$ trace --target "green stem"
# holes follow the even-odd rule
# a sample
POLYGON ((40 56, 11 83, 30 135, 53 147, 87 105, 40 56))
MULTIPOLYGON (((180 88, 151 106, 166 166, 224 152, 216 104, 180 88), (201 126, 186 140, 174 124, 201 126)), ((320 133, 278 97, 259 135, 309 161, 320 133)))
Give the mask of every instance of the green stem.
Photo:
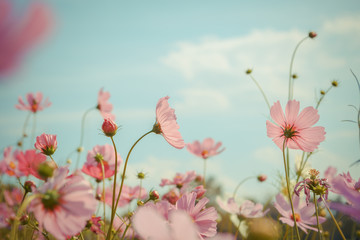
POLYGON ((293 96, 293 88, 292 73, 293 75, 292 70, 294 61, 296 52, 297 52, 297 50, 302 43, 303 42, 310 37, 308 36, 304 38, 297 44, 297 46, 295 48, 293 53, 292 56, 290 64, 289 77, 289 85, 288 100, 292 100, 293 96))
MULTIPOLYGON (((111 140, 114 148, 115 156, 115 172, 114 176, 113 191, 112 197, 111 214, 111 218, 113 218, 115 214, 116 210, 115 205, 116 186, 117 172, 118 161, 117 154, 117 149, 115 143, 113 139, 113 137, 111 137, 111 140)), ((110 225, 110 228, 112 228, 112 225, 110 225)))
POLYGON ((207 159, 204 159, 203 174, 203 187, 206 188, 206 167, 207 159))
POLYGON ((36 123, 36 113, 34 113, 33 116, 34 116, 33 119, 33 124, 31 136, 30 140, 30 149, 31 148, 35 145, 33 145, 34 143, 35 142, 31 142, 32 141, 34 141, 35 137, 36 123))
POLYGON ((315 192, 313 192, 314 201, 315 207, 315 211, 316 215, 317 225, 319 237, 320 240, 322 239, 322 234, 320 229, 321 229, 319 221, 318 208, 318 206, 315 192))
POLYGON ((91 108, 87 110, 84 114, 82 118, 81 125, 80 144, 79 142, 78 153, 78 155, 76 163, 76 169, 78 169, 78 165, 80 160, 81 152, 83 151, 79 151, 80 147, 81 148, 83 144, 84 135, 85 119, 87 115, 90 111, 94 109, 95 108, 91 108))
POLYGON ((331 90, 333 86, 331 85, 325 92, 325 93, 321 95, 320 99, 319 99, 315 108, 316 109, 318 109, 319 106, 326 94, 331 90))
POLYGON ((297 223, 295 218, 295 214, 293 205, 292 198, 290 191, 290 188, 289 177, 287 173, 286 161, 285 154, 285 146, 286 140, 284 140, 282 152, 283 152, 283 156, 285 172, 285 175, 287 186, 288 195, 291 207, 293 219, 296 232, 297 238, 299 240, 300 240, 299 229, 298 231, 297 223))
MULTIPOLYGON (((147 135, 153 132, 153 130, 151 130, 140 137, 133 145, 129 151, 125 161, 122 177, 121 182, 120 189, 117 198, 114 208, 115 209, 117 209, 118 204, 121 194, 125 177, 126 170, 129 157, 132 151, 138 142, 147 135)), ((111 231, 114 218, 115 214, 113 216, 112 214, 110 221, 110 226, 107 235, 106 240, 109 240, 111 236, 111 231)))
POLYGON ((323 199, 322 195, 321 198, 324 203, 324 204, 333 220, 339 232, 343 239, 343 240, 347 240, 346 239, 342 231, 335 218, 331 212, 329 208, 326 203, 327 202, 323 199))
POLYGON ((240 182, 239 183, 236 187, 233 194, 233 197, 235 200, 236 194, 240 186, 248 180, 254 178, 255 178, 255 176, 252 176, 248 177, 244 179, 240 182))
POLYGON ((58 168, 58 166, 56 162, 54 160, 50 154, 49 156, 54 164, 55 164, 56 168, 58 168))
POLYGON ((263 96, 266 103, 269 109, 271 108, 268 100, 263 90, 259 84, 254 77, 250 74, 249 75, 250 77, 257 86, 263 96))
POLYGON ((102 172, 102 179, 103 185, 102 190, 103 206, 103 214, 104 226, 103 224, 104 229, 103 229, 105 233, 106 227, 105 228, 106 219, 105 221, 106 213, 106 208, 105 204, 106 206, 105 195, 105 172, 104 167, 103 160, 100 159, 100 161, 102 172))
POLYGON ((32 113, 33 112, 29 112, 26 118, 23 126, 22 135, 20 140, 21 144, 21 150, 23 147, 23 141, 27 134, 26 133, 26 128, 30 117, 32 113))

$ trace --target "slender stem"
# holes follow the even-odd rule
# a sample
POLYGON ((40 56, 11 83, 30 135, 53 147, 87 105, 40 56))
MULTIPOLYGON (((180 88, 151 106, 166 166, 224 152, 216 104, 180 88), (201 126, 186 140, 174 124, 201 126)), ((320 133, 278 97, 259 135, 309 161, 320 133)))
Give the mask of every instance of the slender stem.
POLYGON ((271 108, 268 100, 263 90, 259 84, 256 80, 252 75, 253 74, 249 74, 250 77, 257 86, 263 96, 266 103, 269 109, 271 108))
POLYGON ((35 137, 36 121, 36 113, 34 113, 33 116, 33 125, 31 135, 30 142, 30 145, 32 148, 34 143, 32 142, 31 141, 34 141, 35 137))
MULTIPOLYGON (((117 207, 121 194, 125 177, 126 170, 129 157, 132 151, 138 142, 147 135, 154 131, 152 130, 151 130, 140 137, 133 145, 129 151, 125 161, 122 177, 121 182, 120 189, 117 198, 114 208, 115 209, 117 209, 117 207)), ((114 218, 115 214, 113 216, 112 214, 110 221, 110 226, 107 235, 106 240, 109 240, 111 236, 111 231, 114 218)))
POLYGON ((142 184, 142 179, 140 179, 140 189, 139 189, 138 202, 141 198, 142 184))
POLYGON ((318 206, 315 192, 313 192, 314 201, 315 207, 315 211, 316 215, 317 225, 319 237, 320 240, 322 239, 322 234, 320 229, 321 229, 319 221, 318 208, 318 206))
POLYGON ((290 64, 289 77, 289 85, 288 100, 292 100, 293 96, 293 89, 292 74, 292 70, 295 57, 296 52, 299 47, 302 43, 303 42, 310 37, 308 36, 304 38, 299 42, 295 48, 293 53, 292 56, 290 64))
POLYGON ((87 110, 84 114, 82 118, 81 125, 80 141, 79 145, 78 150, 78 155, 76 163, 76 168, 77 170, 80 159, 81 153, 83 151, 79 151, 80 147, 81 148, 83 144, 84 135, 85 119, 87 115, 90 111, 94 109, 95 108, 91 108, 87 110))
POLYGON ((324 203, 324 204, 333 220, 339 232, 343 239, 343 240, 347 240, 346 239, 342 231, 335 218, 331 212, 328 206, 327 205, 326 201, 324 200, 322 196, 320 196, 322 200, 324 203))
POLYGON ((203 187, 206 188, 206 167, 207 159, 204 159, 203 172, 203 187))
POLYGON ((254 178, 255 178, 255 176, 252 176, 248 177, 244 179, 240 182, 239 183, 236 187, 233 194, 233 198, 237 197, 236 196, 236 194, 240 186, 248 180, 254 178))
POLYGON ((105 226, 106 220, 105 221, 106 214, 106 208, 105 204, 106 206, 105 191, 105 172, 103 160, 100 159, 100 161, 102 172, 102 179, 103 185, 102 190, 103 206, 103 214, 104 226, 103 224, 104 229, 103 229, 105 233, 106 228, 105 226))
POLYGON ((26 196, 28 192, 26 191, 25 190, 23 197, 21 201, 21 205, 23 203, 26 196))
POLYGON ((236 240, 238 235, 241 222, 239 218, 239 224, 237 226, 237 230, 234 237, 234 240, 236 240))
POLYGON ((129 224, 127 224, 123 234, 121 240, 124 240, 125 236, 126 233, 130 226, 130 222, 129 224))
POLYGON ((82 232, 80 230, 80 236, 82 240, 84 240, 84 238, 82 232))
POLYGON ((20 146, 22 150, 23 145, 23 141, 26 136, 26 128, 30 117, 32 113, 33 112, 30 112, 28 113, 23 126, 22 134, 20 142, 21 142, 21 146, 20 146))
POLYGON ((331 90, 333 86, 332 85, 324 92, 325 93, 321 95, 320 99, 319 99, 315 108, 316 109, 318 109, 319 106, 322 101, 327 93, 331 90))
MULTIPOLYGON (((113 139, 113 137, 111 137, 111 140, 114 148, 115 156, 115 172, 114 176, 113 191, 112 198, 111 213, 111 217, 112 219, 116 211, 115 204, 116 187, 117 173, 118 162, 117 153, 117 149, 115 143, 113 139)), ((112 225, 110 225, 110 228, 112 228, 112 225)))
POLYGON ((289 177, 287 173, 286 161, 285 154, 285 146, 286 140, 284 140, 282 152, 283 152, 283 156, 285 172, 285 176, 287 185, 287 190, 290 203, 292 212, 293 219, 296 232, 297 238, 299 240, 300 240, 299 229, 298 231, 297 223, 295 218, 295 214, 293 205, 292 198, 290 191, 290 188, 289 177))
POLYGON ((50 154, 49 156, 54 164, 55 164, 56 168, 58 168, 58 166, 56 162, 54 160, 50 154))

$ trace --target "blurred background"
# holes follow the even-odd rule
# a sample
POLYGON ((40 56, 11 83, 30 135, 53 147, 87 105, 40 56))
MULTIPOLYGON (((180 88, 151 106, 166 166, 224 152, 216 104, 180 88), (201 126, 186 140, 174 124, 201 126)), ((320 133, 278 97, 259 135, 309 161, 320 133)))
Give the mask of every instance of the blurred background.
MULTIPOLYGON (((339 172, 348 171, 357 179, 360 175, 360 164, 349 167, 351 163, 359 159, 359 133, 357 125, 343 120, 357 120, 357 113, 349 104, 359 107, 359 90, 350 69, 360 77, 360 2, 356 0, 343 2, 337 1, 305 1, 299 2, 269 1, 145 1, 139 2, 67 0, 32 1, 12 0, 9 12, 2 1, 0 19, 3 29, 10 28, 20 22, 24 24, 34 4, 39 4, 46 14, 43 18, 33 20, 38 27, 33 32, 21 34, 0 47, 7 50, 16 41, 16 49, 8 54, 16 59, 15 64, 6 60, 11 57, 2 53, 0 60, 5 61, 0 78, 0 148, 15 146, 20 137, 27 113, 15 108, 19 96, 24 97, 29 92, 42 92, 53 105, 36 114, 35 136, 45 133, 57 135, 58 147, 53 159, 63 166, 69 156, 75 162, 77 154, 68 155, 79 146, 81 119, 86 110, 97 105, 97 96, 100 89, 110 92, 117 124, 122 126, 115 139, 119 152, 124 159, 131 146, 141 135, 150 130, 155 121, 155 105, 161 97, 170 96, 169 103, 175 110, 182 135, 186 143, 211 137, 216 141, 221 141, 226 149, 223 153, 207 160, 208 176, 214 177, 226 193, 232 193, 237 184, 246 177, 264 174, 269 176, 268 181, 261 185, 255 180, 247 182, 239 189, 238 196, 263 201, 263 196, 273 196, 277 191, 278 176, 283 174, 282 153, 266 134, 266 121, 269 117, 269 109, 255 84, 245 72, 249 68, 253 70, 252 74, 263 88, 271 104, 279 100, 284 107, 287 101, 290 59, 297 43, 313 30, 319 35, 315 38, 306 40, 298 49, 293 70, 298 76, 294 84, 294 98, 301 102, 301 109, 310 106, 315 106, 321 91, 329 88, 334 79, 340 84, 326 95, 319 108, 320 120, 316 125, 326 127, 326 137, 310 160, 311 165, 322 173, 329 166, 336 166, 339 172)), ((178 150, 169 145, 161 136, 153 134, 143 139, 136 147, 130 158, 127 184, 137 184, 136 175, 140 170, 148 174, 144 184, 147 189, 159 189, 160 178, 170 178, 177 172, 195 170, 202 175, 203 161, 189 153, 186 149, 178 150)), ((86 153, 96 145, 111 144, 110 140, 101 133, 102 118, 98 111, 91 111, 85 120, 85 137, 82 164, 86 159, 86 153)), ((24 142, 25 149, 33 148, 34 140, 27 138, 24 142)), ((290 165, 294 166, 294 157, 302 152, 292 151, 290 165)), ((30 134, 33 124, 32 117, 27 128, 30 134)))

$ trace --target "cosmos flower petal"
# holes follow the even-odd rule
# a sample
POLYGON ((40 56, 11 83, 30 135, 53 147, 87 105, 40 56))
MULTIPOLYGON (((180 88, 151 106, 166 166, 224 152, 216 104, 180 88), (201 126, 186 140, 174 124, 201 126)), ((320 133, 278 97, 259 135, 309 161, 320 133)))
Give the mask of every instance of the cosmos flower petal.
POLYGON ((280 103, 278 100, 277 103, 276 101, 272 107, 271 106, 270 113, 271 117, 275 122, 277 125, 282 126, 283 126, 286 121, 285 122, 285 117, 280 103))
POLYGON ((289 100, 287 104, 285 109, 286 123, 290 125, 292 125, 294 124, 299 112, 300 104, 298 101, 294 100, 289 100))

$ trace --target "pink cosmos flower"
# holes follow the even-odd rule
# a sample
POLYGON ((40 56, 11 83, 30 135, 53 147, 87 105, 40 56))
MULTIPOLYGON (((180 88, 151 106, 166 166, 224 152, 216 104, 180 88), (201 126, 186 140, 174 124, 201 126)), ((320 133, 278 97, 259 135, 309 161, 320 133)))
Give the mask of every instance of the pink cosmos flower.
POLYGON ((179 131, 177 130, 180 128, 176 121, 175 109, 170 108, 168 101, 169 97, 167 96, 162 98, 158 101, 156 108, 156 121, 153 127, 153 131, 157 134, 162 134, 166 141, 171 145, 176 148, 181 149, 185 146, 185 144, 179 131))
MULTIPOLYGON (((278 219, 286 224, 292 227, 294 226, 294 218, 296 221, 298 227, 306 233, 307 233, 307 228, 314 231, 318 231, 318 229, 308 225, 316 225, 317 223, 316 216, 314 216, 315 212, 315 206, 312 202, 307 205, 305 202, 300 204, 298 195, 293 195, 293 202, 295 217, 293 216, 290 203, 288 203, 280 193, 276 197, 276 201, 274 204, 274 206, 282 216, 278 219)), ((322 223, 327 219, 323 217, 319 217, 319 223, 322 223)))
POLYGON ((196 203, 197 194, 195 192, 191 192, 183 195, 176 203, 176 209, 185 211, 192 218, 193 222, 197 225, 198 231, 198 236, 202 239, 215 236, 216 232, 217 232, 216 227, 217 223, 216 220, 218 215, 214 207, 206 208, 205 209, 205 205, 210 201, 206 197, 202 198, 196 203))
POLYGON ((110 119, 112 118, 106 118, 108 119, 104 119, 104 121, 102 125, 102 130, 105 135, 109 137, 111 137, 115 135, 117 131, 118 127, 117 127, 116 123, 115 123, 110 119))
POLYGON ((87 225, 85 226, 89 227, 92 232, 96 234, 104 234, 104 233, 101 229, 101 223, 100 225, 101 217, 95 217, 95 215, 93 215, 90 220, 87 221, 87 225))
POLYGON ((109 92, 105 92, 104 93, 103 88, 101 88, 98 94, 98 103, 96 107, 100 112, 100 113, 104 119, 110 118, 111 120, 115 120, 115 115, 110 112, 113 110, 113 105, 110 103, 108 101, 110 97, 110 93, 109 92))
POLYGON ((196 179, 196 175, 195 171, 189 171, 184 174, 178 173, 177 173, 173 180, 166 179, 162 179, 160 185, 162 187, 166 185, 174 185, 178 188, 180 189, 181 188, 196 179))
MULTIPOLYGON (((87 156, 87 160, 83 166, 82 171, 84 173, 99 180, 103 180, 103 176, 101 162, 102 160, 104 167, 105 178, 112 177, 115 173, 115 155, 113 146, 108 144, 103 145, 96 145, 92 150, 88 152, 87 156)), ((117 155, 117 163, 119 168, 122 162, 122 159, 118 153, 117 155)))
POLYGON ((38 188, 35 193, 40 195, 32 201, 29 207, 29 210, 34 213, 41 229, 43 227, 57 239, 61 240, 70 235, 73 236, 82 230, 85 226, 87 222, 95 212, 97 207, 97 202, 93 195, 93 193, 90 185, 81 175, 74 175, 67 177, 68 171, 67 167, 61 167, 56 170, 53 178, 49 178, 48 181, 38 188))
POLYGON ((9 227, 11 224, 11 219, 14 218, 15 218, 15 214, 12 209, 13 208, 9 207, 6 203, 0 203, 0 228, 2 228, 9 227))
MULTIPOLYGON (((146 189, 139 186, 132 187, 127 185, 123 185, 123 187, 119 201, 118 206, 118 207, 122 207, 128 205, 132 200, 137 199, 145 199, 148 195, 148 193, 146 189)), ((105 203, 110 206, 112 205, 113 187, 113 185, 110 185, 109 187, 105 189, 105 203)), ((115 196, 118 196, 120 185, 116 187, 115 196)), ((101 193, 101 189, 99 189, 97 193, 101 193)))
POLYGON ((53 155, 57 148, 57 144, 56 135, 46 134, 44 133, 39 136, 36 137, 36 143, 34 144, 35 148, 41 151, 41 153, 42 153, 48 156, 53 155))
POLYGON ((20 205, 24 194, 19 188, 14 188, 10 191, 11 190, 4 190, 4 197, 7 205, 11 207, 18 206, 20 205))
POLYGON ((173 205, 175 205, 178 200, 180 197, 180 193, 179 189, 175 188, 170 189, 167 193, 166 193, 162 196, 162 200, 165 200, 173 205))
POLYGON ((219 206, 225 211, 231 214, 235 214, 242 218, 255 218, 264 217, 269 211, 269 209, 268 209, 264 211, 263 209, 263 205, 259 203, 255 204, 255 203, 249 200, 245 200, 240 206, 235 202, 234 198, 229 198, 227 202, 223 202, 220 198, 217 198, 216 200, 219 206))
POLYGON ((32 2, 23 14, 19 15, 12 14, 13 2, 6 0, 1 0, 0 3, 0 73, 5 74, 9 73, 17 67, 27 51, 32 47, 47 33, 50 28, 52 20, 50 12, 48 8, 45 4, 38 2, 32 2))
POLYGON ((325 132, 323 127, 315 126, 317 127, 312 127, 319 119, 318 111, 312 107, 308 107, 302 110, 299 115, 300 102, 293 100, 289 100, 286 106, 285 117, 279 101, 278 101, 271 107, 270 112, 271 117, 275 124, 269 121, 266 121, 267 131, 267 136, 273 139, 274 142, 282 151, 284 142, 285 140, 285 147, 288 147, 292 149, 300 149, 306 152, 313 152, 325 138, 325 132))
POLYGON ((24 176, 27 176, 32 175, 39 179, 40 179, 44 180, 42 178, 37 171, 40 164, 46 161, 46 156, 40 153, 36 153, 36 150, 29 150, 25 151, 25 153, 21 151, 15 151, 15 156, 18 161, 19 164, 18 169, 22 172, 24 176))
POLYGON ((6 147, 3 154, 4 157, 0 164, 1 170, 4 173, 10 176, 14 176, 19 177, 23 176, 23 174, 20 170, 19 172, 18 165, 19 165, 18 160, 17 160, 12 152, 12 147, 6 147))
POLYGON ((192 219, 186 212, 182 210, 178 210, 174 209, 166 202, 161 201, 161 202, 154 204, 146 204, 145 206, 138 208, 134 215, 132 219, 135 231, 144 239, 169 240, 181 240, 185 239, 190 240, 198 240, 203 238, 198 237, 198 227, 194 223, 192 219))
POLYGON ((219 142, 215 143, 215 141, 211 138, 206 138, 206 140, 205 138, 201 144, 198 140, 197 142, 197 140, 192 143, 190 143, 186 144, 187 148, 188 151, 193 154, 204 159, 206 159, 212 156, 218 155, 219 154, 225 150, 225 148, 223 148, 220 150, 219 151, 220 146, 221 148, 222 142, 219 142))
POLYGON ((48 98, 45 99, 43 103, 43 94, 40 92, 35 93, 37 94, 29 93, 26 95, 27 103, 25 103, 21 97, 18 98, 19 104, 14 106, 20 110, 26 110, 35 113, 42 110, 47 107, 51 106, 51 102, 48 101, 48 98))

